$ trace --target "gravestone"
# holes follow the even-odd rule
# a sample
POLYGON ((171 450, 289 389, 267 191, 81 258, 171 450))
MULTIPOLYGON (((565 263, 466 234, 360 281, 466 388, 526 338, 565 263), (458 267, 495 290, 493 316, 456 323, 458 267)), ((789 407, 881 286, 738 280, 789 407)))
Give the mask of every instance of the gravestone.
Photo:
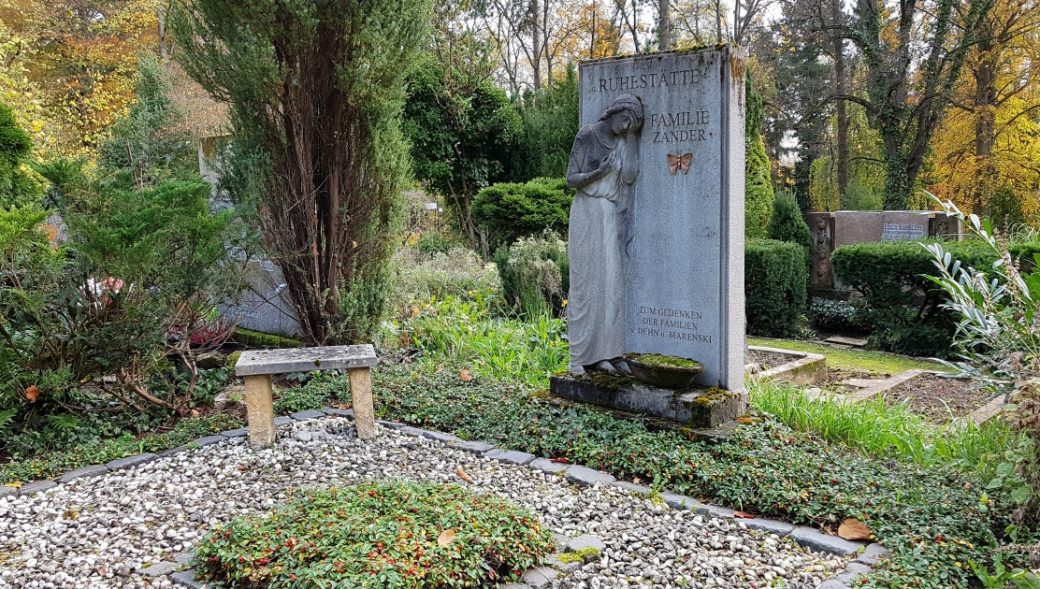
POLYGON ((219 304, 218 309, 227 320, 239 327, 261 332, 289 337, 298 337, 301 331, 286 290, 286 286, 278 267, 271 261, 257 258, 241 259, 240 255, 237 260, 244 265, 242 276, 243 285, 235 300, 219 304))
POLYGON ((928 211, 838 211, 810 213, 808 221, 812 235, 811 243, 812 267, 810 286, 814 296, 839 296, 843 293, 836 283, 831 264, 831 255, 837 247, 859 243, 886 241, 913 241, 931 238, 958 240, 962 238, 962 228, 957 218, 944 212, 928 211))
MULTIPOLYGON (((642 126, 637 135, 638 173, 619 203, 623 295, 621 304, 624 353, 654 353, 698 360, 704 367, 695 384, 701 389, 726 389, 742 400, 744 363, 744 128, 744 54, 739 48, 725 47, 588 61, 580 64, 580 130, 574 153, 590 126, 633 97, 641 103, 642 126)), ((565 378, 553 378, 553 393, 570 398, 593 401, 575 390, 575 383, 565 378)), ((680 395, 672 395, 663 404, 681 404, 680 395)), ((573 253, 575 219, 572 208, 571 241, 573 253)), ((584 261, 571 259, 571 269, 584 261)), ((571 287, 574 292, 575 275, 572 271, 571 287)), ((649 394, 641 389, 634 396, 649 394)))

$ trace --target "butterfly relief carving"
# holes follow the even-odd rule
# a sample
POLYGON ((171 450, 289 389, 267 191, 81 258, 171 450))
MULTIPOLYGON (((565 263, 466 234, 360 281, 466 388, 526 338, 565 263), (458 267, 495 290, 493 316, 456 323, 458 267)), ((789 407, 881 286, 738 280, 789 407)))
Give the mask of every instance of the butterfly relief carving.
POLYGON ((676 175, 680 170, 684 175, 688 173, 691 166, 693 155, 691 152, 680 154, 667 154, 668 169, 672 175, 676 175))

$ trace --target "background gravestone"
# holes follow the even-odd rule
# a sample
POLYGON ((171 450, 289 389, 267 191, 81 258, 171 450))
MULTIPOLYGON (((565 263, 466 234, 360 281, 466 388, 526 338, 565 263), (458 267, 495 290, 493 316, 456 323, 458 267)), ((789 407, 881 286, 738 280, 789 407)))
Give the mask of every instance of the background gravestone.
POLYGON ((580 125, 594 123, 617 96, 626 93, 636 95, 643 103, 644 122, 640 138, 640 172, 634 186, 632 236, 625 259, 626 351, 664 354, 696 359, 706 367, 697 384, 737 391, 743 390, 744 340, 744 75, 744 54, 736 48, 725 47, 683 52, 675 52, 583 62, 580 66, 580 125), (689 167, 673 164, 688 154, 689 167))

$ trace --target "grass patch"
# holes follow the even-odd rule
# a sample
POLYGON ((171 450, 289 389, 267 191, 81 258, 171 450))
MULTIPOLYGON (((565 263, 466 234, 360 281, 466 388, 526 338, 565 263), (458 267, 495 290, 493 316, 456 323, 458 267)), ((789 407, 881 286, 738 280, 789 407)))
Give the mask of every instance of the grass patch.
POLYGON ((810 398, 803 389, 784 383, 756 379, 749 382, 748 389, 752 406, 773 416, 795 430, 814 433, 829 441, 840 442, 878 458, 895 458, 925 466, 955 464, 967 470, 978 470, 984 475, 989 475, 989 468, 1006 449, 1017 445, 1017 437, 1002 421, 994 420, 980 426, 971 422, 958 421, 942 426, 931 423, 914 413, 904 404, 889 404, 880 395, 858 403, 844 403, 810 398))
POLYGON ((747 337, 747 345, 772 347, 826 355, 828 368, 887 374, 893 374, 914 369, 947 371, 948 367, 936 361, 919 358, 913 358, 879 351, 846 349, 798 340, 751 337, 747 337))
POLYGON ((56 477, 68 471, 94 464, 103 464, 110 461, 146 452, 160 452, 186 444, 202 436, 243 426, 240 420, 227 414, 216 414, 208 416, 181 420, 169 431, 135 437, 127 433, 114 438, 92 440, 66 450, 43 453, 36 457, 0 465, 0 484, 19 484, 30 481, 56 477))
POLYGON ((212 531, 196 550, 196 563, 204 578, 237 587, 327 587, 431 589, 445 587, 480 587, 515 580, 554 548, 551 536, 530 513, 492 495, 474 493, 455 485, 399 483, 367 483, 361 485, 303 492, 268 516, 237 519, 212 531))

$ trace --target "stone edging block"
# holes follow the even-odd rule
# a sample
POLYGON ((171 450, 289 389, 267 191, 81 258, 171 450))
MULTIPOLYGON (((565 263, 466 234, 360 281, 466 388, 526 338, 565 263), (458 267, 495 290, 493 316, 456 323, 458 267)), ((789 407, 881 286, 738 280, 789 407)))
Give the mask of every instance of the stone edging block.
POLYGON ((108 473, 110 470, 106 465, 90 465, 85 467, 84 467, 67 472, 59 478, 58 483, 66 483, 79 478, 92 477, 108 473))
POLYGON ((616 481, 615 477, 605 472, 578 465, 571 465, 565 472, 566 478, 570 481, 578 484, 591 486, 598 483, 605 484, 609 484, 616 481))
POLYGON ((798 527, 791 531, 790 535, 798 544, 804 547, 843 556, 856 554, 863 548, 862 544, 845 540, 837 536, 825 534, 815 529, 806 527, 798 527))

